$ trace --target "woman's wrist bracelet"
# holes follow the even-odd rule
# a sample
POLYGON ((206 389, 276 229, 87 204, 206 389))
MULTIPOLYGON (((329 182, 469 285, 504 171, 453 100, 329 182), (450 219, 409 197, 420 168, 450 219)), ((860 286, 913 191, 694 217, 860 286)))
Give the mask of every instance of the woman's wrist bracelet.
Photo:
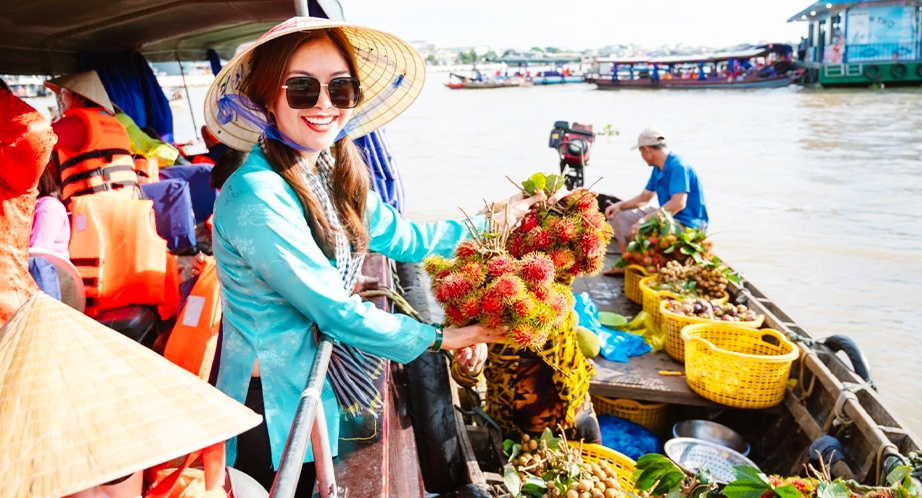
POLYGON ((429 349, 430 352, 437 352, 441 351, 441 347, 444 337, 443 329, 444 325, 440 323, 433 323, 431 324, 435 329, 435 339, 432 345, 429 349))

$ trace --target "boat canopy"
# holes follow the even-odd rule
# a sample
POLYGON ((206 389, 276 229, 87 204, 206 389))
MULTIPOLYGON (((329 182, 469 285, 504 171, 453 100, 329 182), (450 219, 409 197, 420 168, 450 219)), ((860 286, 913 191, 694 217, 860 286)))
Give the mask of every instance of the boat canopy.
POLYGON ((664 65, 698 63, 703 62, 710 63, 736 59, 748 59, 767 55, 773 53, 788 54, 792 52, 792 47, 787 44, 765 44, 746 48, 738 50, 698 55, 663 56, 645 57, 603 57, 596 60, 600 63, 613 63, 621 65, 648 64, 664 65))
MULTIPOLYGON (((78 71, 80 53, 104 54, 138 51, 152 62, 183 60, 207 60, 206 51, 213 48, 222 59, 230 59, 240 44, 255 39, 277 23, 295 15, 295 2, 291 0, 147 0, 89 0, 73 1, 51 0, 0 0, 0 74, 63 74, 78 71)), ((342 19, 342 10, 335 0, 311 0, 308 5, 313 16, 317 8, 327 13, 326 17, 342 19)))
POLYGON ((553 56, 532 58, 526 57, 516 57, 512 56, 506 57, 501 57, 493 60, 490 62, 499 62, 514 65, 530 65, 558 65, 570 63, 582 62, 582 55, 567 55, 554 57, 553 56))

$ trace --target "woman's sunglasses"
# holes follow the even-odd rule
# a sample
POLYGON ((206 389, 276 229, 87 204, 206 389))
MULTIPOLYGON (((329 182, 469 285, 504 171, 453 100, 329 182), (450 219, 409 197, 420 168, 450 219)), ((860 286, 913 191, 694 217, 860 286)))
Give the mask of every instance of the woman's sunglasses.
POLYGON ((347 77, 334 78, 327 84, 322 83, 316 78, 305 76, 300 76, 287 79, 282 87, 286 92, 287 104, 293 109, 306 109, 315 106, 318 101, 322 87, 327 87, 331 103, 334 107, 342 109, 351 109, 356 107, 361 100, 360 82, 357 78, 347 77))

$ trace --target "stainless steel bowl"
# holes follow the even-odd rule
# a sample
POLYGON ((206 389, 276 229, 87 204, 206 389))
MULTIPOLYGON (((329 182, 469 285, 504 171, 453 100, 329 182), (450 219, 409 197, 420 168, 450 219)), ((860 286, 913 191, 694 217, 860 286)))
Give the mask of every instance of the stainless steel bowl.
POLYGON ((694 438, 707 441, 727 447, 747 457, 750 451, 750 445, 737 433, 731 429, 718 423, 704 420, 687 420, 678 423, 673 426, 673 436, 677 438, 683 437, 694 438))
POLYGON ((758 469, 752 461, 735 451, 724 446, 694 438, 674 438, 664 443, 664 451, 668 457, 685 470, 693 474, 702 469, 709 470, 713 479, 720 484, 727 484, 735 479, 734 467, 738 465, 748 465, 758 469))

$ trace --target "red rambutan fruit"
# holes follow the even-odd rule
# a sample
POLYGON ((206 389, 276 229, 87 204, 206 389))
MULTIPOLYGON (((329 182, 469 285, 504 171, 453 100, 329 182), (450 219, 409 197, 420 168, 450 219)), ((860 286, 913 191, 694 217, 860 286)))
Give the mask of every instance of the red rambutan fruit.
POLYGON ((548 284, 554 280, 554 265, 551 259, 545 255, 540 253, 530 253, 521 258, 521 265, 519 275, 531 289, 548 284))
POLYGON ((455 253, 458 258, 465 259, 473 256, 478 253, 478 249, 476 243, 471 240, 465 240, 460 242, 456 248, 455 253))
POLYGON ((537 227, 528 234, 527 240, 530 246, 535 250, 540 251, 546 249, 553 243, 553 239, 550 233, 546 230, 540 227, 537 227))
POLYGON ((572 266, 575 261, 572 251, 568 249, 563 248, 550 251, 548 255, 552 262, 557 272, 565 271, 572 266))
POLYGON ((514 260, 510 257, 506 255, 497 255, 488 261, 487 266, 487 273, 494 278, 509 274, 515 273, 516 267, 514 260))
POLYGON ((577 224, 569 218, 560 218, 553 227, 552 232, 558 242, 566 244, 573 240, 577 232, 577 224))
POLYGON ((523 347, 527 347, 531 345, 535 332, 533 328, 527 324, 523 323, 518 323, 511 328, 509 334, 512 339, 518 344, 523 347))
POLYGON ((425 258, 424 263, 424 269, 431 277, 450 267, 452 261, 440 256, 436 255, 425 258))
POLYGON ((532 211, 526 214, 522 219, 519 228, 523 233, 528 233, 538 225, 539 220, 536 212, 532 211))
POLYGON ((486 269, 482 263, 474 260, 470 260, 462 265, 457 271, 461 275, 462 275, 472 283, 474 287, 478 287, 484 282, 486 275, 486 269))
POLYGON ((524 233, 519 231, 514 231, 509 237, 507 241, 506 248, 510 255, 516 258, 520 257, 528 252, 529 248, 524 233))
POLYGON ((479 295, 472 295, 461 301, 458 307, 465 320, 469 321, 475 318, 479 313, 481 309, 481 300, 479 295))
POLYGON ((488 315, 501 312, 504 308, 504 302, 502 298, 494 288, 490 288, 482 295, 481 304, 482 311, 488 315))
POLYGON ((506 275, 496 279, 491 285, 491 287, 503 301, 508 303, 513 301, 522 297, 525 291, 525 285, 521 278, 511 275, 506 275))
POLYGON ((584 191, 576 200, 576 204, 577 208, 581 211, 594 211, 598 212, 598 207, 597 198, 595 194, 588 191, 584 191))
POLYGON ((487 315, 480 321, 481 325, 489 329, 494 330, 499 330, 504 324, 504 319, 502 313, 492 313, 487 315))
POLYGON ((467 320, 461 310, 457 306, 449 304, 444 306, 445 320, 447 325, 459 326, 463 326, 467 325, 467 320))
POLYGON ((533 299, 529 298, 520 299, 511 303, 510 308, 513 313, 517 316, 522 317, 526 316, 530 314, 534 308, 535 304, 533 299))
POLYGON ((434 296, 440 303, 449 303, 458 301, 466 297, 474 288, 471 282, 463 276, 457 273, 452 273, 445 277, 441 282, 437 284, 433 290, 434 296))

